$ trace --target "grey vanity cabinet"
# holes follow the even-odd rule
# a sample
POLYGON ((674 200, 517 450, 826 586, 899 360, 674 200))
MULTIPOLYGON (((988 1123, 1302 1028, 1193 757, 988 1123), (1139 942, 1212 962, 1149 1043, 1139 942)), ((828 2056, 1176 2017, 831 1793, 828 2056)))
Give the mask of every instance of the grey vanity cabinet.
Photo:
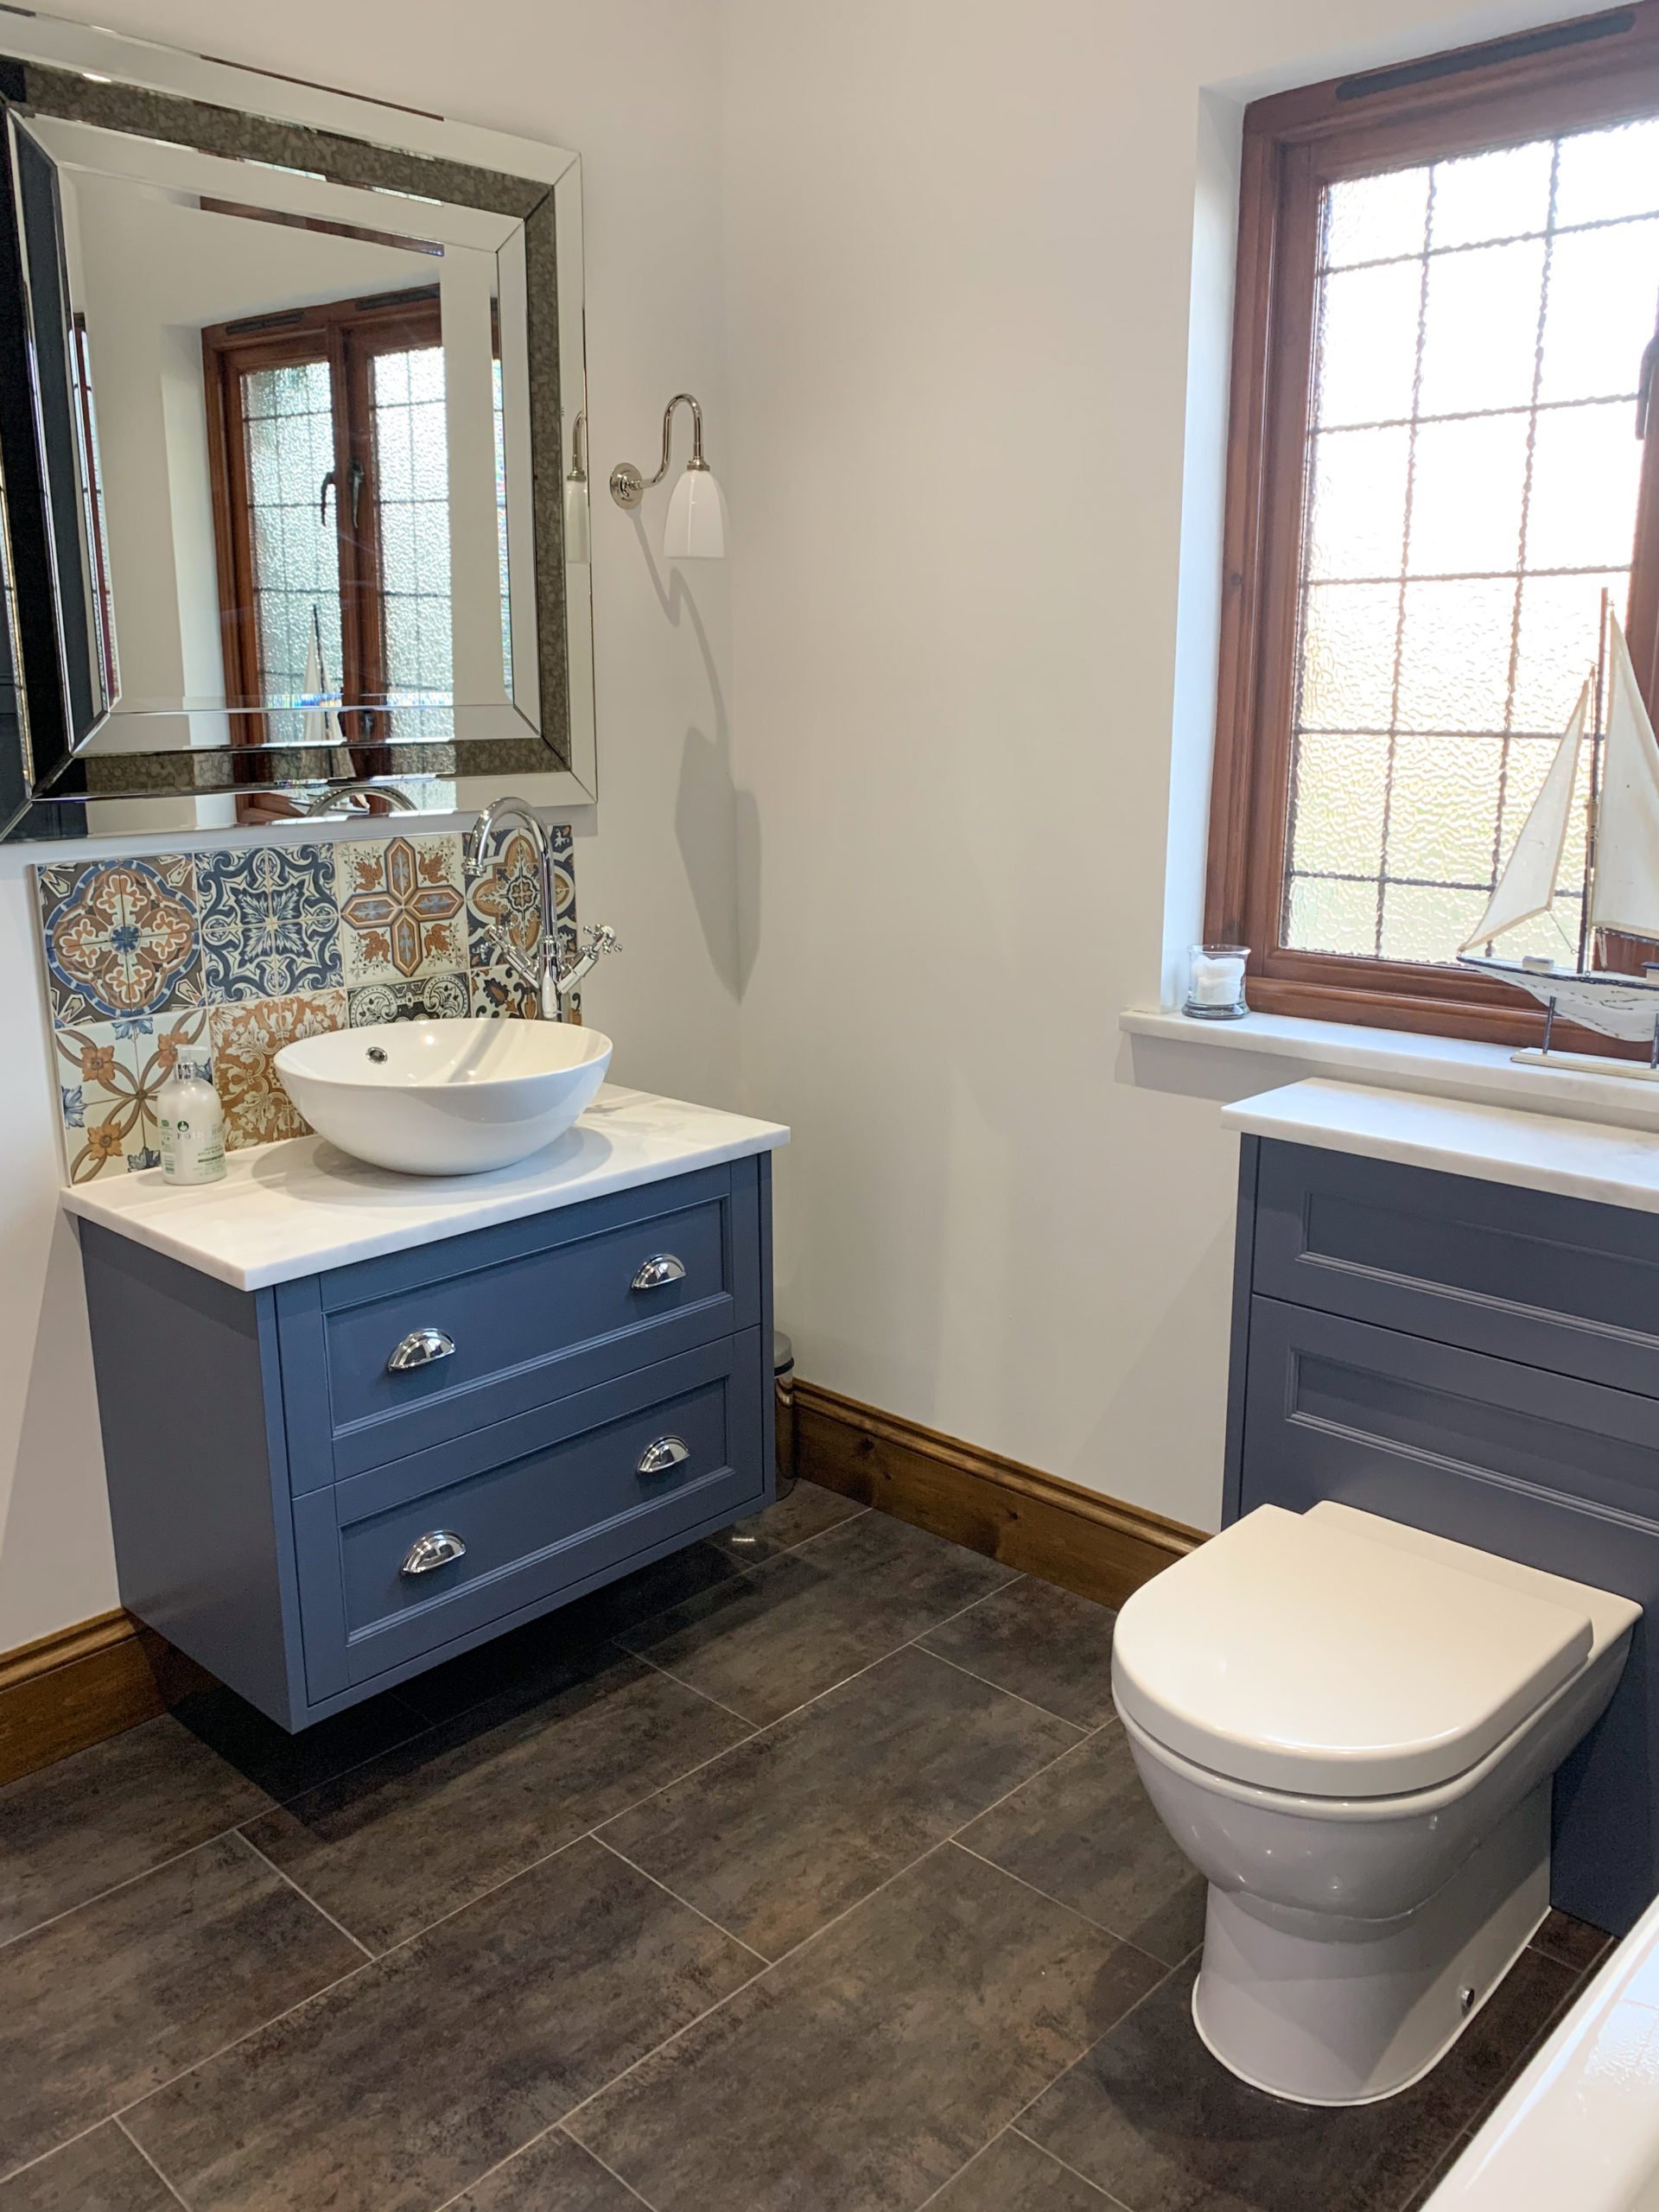
POLYGON ((1229 1406, 1225 1518, 1270 1502, 1299 1510, 1327 1497, 1630 1597, 1645 1609, 1612 1707, 1557 1777, 1553 1881, 1555 1903, 1617 1933, 1625 1930, 1659 1888, 1659 1216, 1323 1148, 1246 1136, 1243 1147, 1229 1406))
POLYGON ((769 1160, 763 1154, 246 1294, 88 1220, 80 1226, 121 1594, 129 1609, 286 1727, 298 1728, 757 1510, 772 1494, 769 1160))

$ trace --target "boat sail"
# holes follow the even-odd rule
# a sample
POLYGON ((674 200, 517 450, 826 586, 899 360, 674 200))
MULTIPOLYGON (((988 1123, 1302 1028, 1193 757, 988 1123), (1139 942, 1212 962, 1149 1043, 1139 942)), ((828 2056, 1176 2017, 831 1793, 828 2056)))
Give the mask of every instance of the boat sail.
MULTIPOLYGON (((1605 729, 1591 729, 1591 685, 1583 688, 1556 754, 1479 922, 1459 952, 1462 963, 1521 986, 1546 1005, 1552 1022, 1557 1016, 1616 1038, 1649 1042, 1659 1067, 1659 981, 1597 967, 1595 962, 1603 931, 1659 941, 1659 745, 1640 693, 1623 629, 1611 613, 1606 618, 1605 729), (1586 734, 1592 747, 1585 905, 1576 959, 1569 967, 1537 957, 1506 960, 1494 951, 1496 939, 1554 907, 1580 757, 1586 734)), ((1613 1072, 1632 1071, 1630 1063, 1606 1059, 1594 1064, 1613 1072)))

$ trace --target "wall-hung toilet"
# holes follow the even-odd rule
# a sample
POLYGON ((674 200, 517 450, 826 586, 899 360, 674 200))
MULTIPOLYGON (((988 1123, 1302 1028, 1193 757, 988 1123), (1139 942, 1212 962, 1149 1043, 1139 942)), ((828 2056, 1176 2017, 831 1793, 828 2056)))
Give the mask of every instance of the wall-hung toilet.
POLYGON ((1210 1883, 1204 1953, 1192 2003, 1198 2033, 1222 2063, 1255 2087, 1313 2105, 1369 2102, 1403 2089, 1438 2062, 1519 1954, 1548 1908, 1552 1777, 1609 1703, 1642 1610, 1629 1600, 1329 1502, 1302 1514, 1262 1506, 1135 1592, 1114 1632, 1113 1694, 1141 1777, 1165 1825, 1210 1883))

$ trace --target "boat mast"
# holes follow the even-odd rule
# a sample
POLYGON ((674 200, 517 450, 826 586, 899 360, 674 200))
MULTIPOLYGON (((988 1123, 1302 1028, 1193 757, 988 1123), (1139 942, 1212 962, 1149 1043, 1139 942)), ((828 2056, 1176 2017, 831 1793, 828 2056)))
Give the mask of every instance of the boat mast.
POLYGON ((1607 668, 1607 641, 1611 594, 1605 587, 1601 588, 1591 740, 1591 773, 1586 812, 1586 842, 1585 882, 1578 951, 1578 967, 1580 973, 1588 972, 1588 957, 1595 949, 1590 944, 1590 916, 1597 855, 1599 793, 1599 767, 1604 732, 1605 702, 1607 668))

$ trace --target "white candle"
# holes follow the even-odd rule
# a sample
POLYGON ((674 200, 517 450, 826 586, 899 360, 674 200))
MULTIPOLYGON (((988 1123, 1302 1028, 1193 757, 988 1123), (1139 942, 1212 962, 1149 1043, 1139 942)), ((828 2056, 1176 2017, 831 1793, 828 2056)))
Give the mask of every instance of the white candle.
POLYGON ((1205 1006, 1230 1006, 1237 1003, 1245 965, 1243 957, 1211 955, 1199 950, 1193 957, 1191 996, 1195 1003, 1205 1006))

